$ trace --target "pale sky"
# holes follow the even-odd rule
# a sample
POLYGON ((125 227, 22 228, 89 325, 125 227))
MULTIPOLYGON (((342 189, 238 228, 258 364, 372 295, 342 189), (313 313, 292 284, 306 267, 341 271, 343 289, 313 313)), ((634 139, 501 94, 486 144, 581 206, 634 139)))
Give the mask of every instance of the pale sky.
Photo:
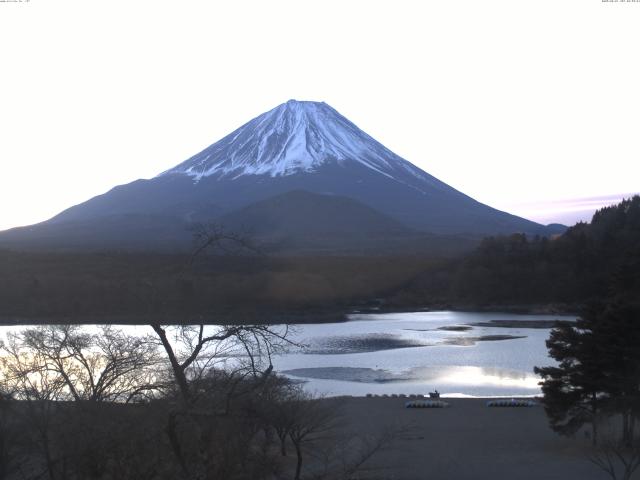
POLYGON ((287 1, 25 0, 21 2, 0 1, 0 229, 43 221, 67 207, 135 179, 151 177, 183 161, 257 115, 289 99, 325 101, 393 151, 447 183, 484 203, 544 223, 588 219, 595 208, 640 190, 640 2, 605 2, 601 0, 309 1, 287 1))

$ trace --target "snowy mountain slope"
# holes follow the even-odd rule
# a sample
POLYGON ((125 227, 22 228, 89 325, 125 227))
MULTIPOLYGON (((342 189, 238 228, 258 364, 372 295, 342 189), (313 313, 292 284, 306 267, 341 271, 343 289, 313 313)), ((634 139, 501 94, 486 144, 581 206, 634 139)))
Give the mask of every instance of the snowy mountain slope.
MULTIPOLYGON (((111 248, 134 245, 145 249, 144 235, 162 238, 166 250, 172 243, 186 245, 184 226, 195 222, 226 221, 242 218, 261 225, 261 235, 270 236, 264 227, 269 222, 260 222, 257 211, 278 220, 298 224, 279 231, 298 232, 310 226, 303 220, 314 211, 321 212, 312 231, 333 230, 333 245, 339 245, 341 233, 335 230, 336 220, 326 215, 336 203, 331 196, 354 200, 360 206, 340 200, 347 207, 340 218, 341 224, 365 225, 357 216, 366 210, 370 218, 386 218, 413 232, 434 234, 478 236, 518 232, 547 234, 544 226, 487 206, 463 194, 396 155, 325 103, 289 101, 250 121, 222 139, 175 167, 149 180, 139 180, 120 186, 64 211, 50 220, 41 224, 0 234, 0 247, 11 239, 11 245, 50 244, 62 247, 79 243, 74 225, 82 226, 82 244, 111 248), (291 203, 304 198, 306 210, 294 209, 281 201, 268 201, 282 195, 291 203), (293 191, 307 192, 321 196, 311 202, 307 197, 284 195, 293 191), (135 228, 136 222, 147 227, 135 228)), ((406 237, 398 228, 389 228, 385 235, 406 237)), ((148 242, 149 248, 158 243, 148 242)))
POLYGON ((273 177, 316 172, 325 165, 334 164, 343 166, 347 163, 355 163, 387 177, 401 182, 410 175, 427 183, 433 188, 449 188, 441 182, 390 151, 324 102, 315 102, 291 100, 257 117, 186 161, 160 175, 185 174, 193 177, 196 181, 209 176, 237 178, 246 175, 266 175, 273 177))

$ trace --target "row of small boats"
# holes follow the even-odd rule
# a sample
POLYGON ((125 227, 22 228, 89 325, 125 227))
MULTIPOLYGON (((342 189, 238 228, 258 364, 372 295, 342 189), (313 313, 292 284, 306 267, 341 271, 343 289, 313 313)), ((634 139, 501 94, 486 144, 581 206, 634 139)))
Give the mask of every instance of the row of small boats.
POLYGON ((537 406, 537 402, 531 400, 521 399, 498 399, 496 400, 491 400, 487 402, 487 407, 533 407, 537 406))
MULTIPOLYGON (((523 399, 495 399, 486 402, 487 407, 534 407, 538 405, 535 401, 523 399)), ((405 402, 405 408, 445 408, 450 406, 450 403, 440 400, 414 400, 405 402)))
POLYGON ((405 403, 405 408, 445 408, 450 406, 450 403, 440 400, 419 400, 415 401, 409 401, 405 403))

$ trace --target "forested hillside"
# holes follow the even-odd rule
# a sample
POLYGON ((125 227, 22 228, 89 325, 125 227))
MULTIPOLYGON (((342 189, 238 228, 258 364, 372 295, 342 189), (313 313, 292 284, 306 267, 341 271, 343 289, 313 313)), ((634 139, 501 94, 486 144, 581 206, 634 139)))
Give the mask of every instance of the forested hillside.
POLYGON ((594 299, 617 296, 640 299, 640 195, 598 211, 590 223, 579 223, 556 238, 530 237, 521 234, 486 238, 474 252, 456 259, 420 256, 322 256, 273 257, 256 255, 204 255, 191 265, 188 256, 122 253, 28 253, 0 251, 0 317, 4 322, 61 320, 72 322, 145 322, 146 317, 165 316, 173 322, 215 321, 305 321, 334 320, 349 311, 373 306, 390 309, 447 308, 524 308, 535 305, 572 309, 594 299))
POLYGON ((399 257, 285 257, 202 255, 192 265, 187 255, 148 255, 116 252, 75 254, 0 251, 0 320, 4 322, 45 322, 50 321, 78 323, 144 323, 160 316, 173 323, 236 321, 245 322, 323 321, 339 318, 355 304, 361 304, 397 291, 419 272, 430 268, 434 261, 427 258, 399 257))
POLYGON ((614 206, 604 208, 596 212, 590 223, 578 223, 556 238, 537 237, 531 238, 521 234, 486 238, 474 252, 464 258, 421 273, 404 289, 392 300, 398 304, 424 303, 429 304, 446 302, 455 305, 466 304, 472 306, 543 304, 555 303, 577 305, 593 299, 611 295, 637 298, 640 294, 640 196, 635 196, 614 206))

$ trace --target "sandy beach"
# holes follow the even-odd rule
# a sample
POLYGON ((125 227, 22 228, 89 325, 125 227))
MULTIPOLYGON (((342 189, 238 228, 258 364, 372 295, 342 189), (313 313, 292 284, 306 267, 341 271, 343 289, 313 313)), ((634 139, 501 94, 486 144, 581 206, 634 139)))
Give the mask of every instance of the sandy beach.
POLYGON ((487 399, 444 399, 451 407, 428 409, 407 409, 404 405, 407 399, 399 398, 364 398, 353 397, 344 399, 343 412, 353 433, 372 434, 390 426, 404 427, 405 432, 394 439, 390 447, 379 453, 367 465, 372 468, 365 478, 406 480, 431 479, 504 479, 531 480, 550 479, 603 479, 608 478, 586 459, 589 448, 589 441, 581 435, 573 439, 559 436, 549 428, 544 410, 541 406, 529 408, 490 408, 486 406, 487 399))

